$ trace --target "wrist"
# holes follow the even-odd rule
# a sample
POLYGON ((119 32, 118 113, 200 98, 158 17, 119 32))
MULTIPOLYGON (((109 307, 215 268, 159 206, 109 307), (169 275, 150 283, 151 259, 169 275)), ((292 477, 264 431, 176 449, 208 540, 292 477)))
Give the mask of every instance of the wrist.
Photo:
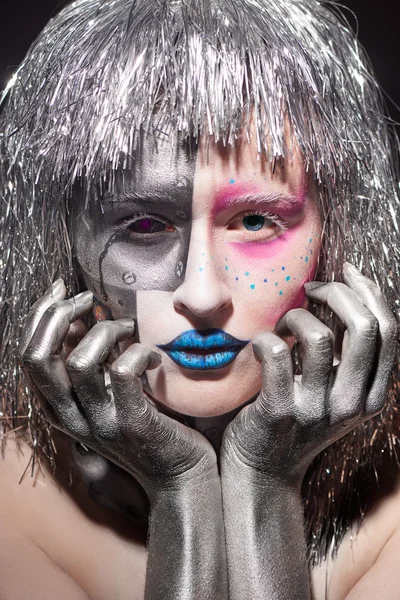
POLYGON ((263 495, 269 496, 289 494, 300 494, 303 476, 299 469, 295 469, 291 472, 281 470, 275 465, 271 464, 266 461, 261 465, 254 466, 235 451, 234 452, 224 453, 221 456, 221 474, 222 486, 228 485, 232 488, 236 488, 240 491, 259 489, 263 491, 263 495))
POLYGON ((148 487, 146 491, 153 506, 156 503, 176 503, 181 504, 187 500, 196 498, 196 503, 201 497, 202 501, 221 494, 221 481, 218 470, 217 465, 215 465, 215 469, 197 470, 194 472, 187 472, 176 477, 156 482, 152 482, 148 487))

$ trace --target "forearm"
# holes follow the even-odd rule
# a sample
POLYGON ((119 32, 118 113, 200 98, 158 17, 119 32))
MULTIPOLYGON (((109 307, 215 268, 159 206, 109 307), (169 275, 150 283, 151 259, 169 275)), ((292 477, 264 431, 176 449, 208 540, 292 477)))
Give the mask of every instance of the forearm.
POLYGON ((150 518, 145 600, 211 600, 224 600, 228 599, 227 588, 227 576, 220 479, 216 473, 214 478, 210 478, 188 483, 183 489, 164 491, 153 500, 150 518))
POLYGON ((223 466, 222 477, 223 504, 228 566, 229 600, 309 600, 310 596, 309 574, 306 561, 302 506, 299 491, 285 487, 243 473, 243 465, 240 471, 223 466))

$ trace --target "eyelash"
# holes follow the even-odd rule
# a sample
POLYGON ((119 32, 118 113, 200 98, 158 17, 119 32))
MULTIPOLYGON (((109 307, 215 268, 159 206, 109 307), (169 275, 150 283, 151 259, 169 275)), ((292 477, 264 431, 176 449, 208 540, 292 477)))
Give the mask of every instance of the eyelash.
POLYGON ((242 213, 237 217, 230 221, 229 225, 242 221, 245 217, 250 216, 262 216, 270 221, 280 229, 282 233, 288 229, 288 223, 275 214, 271 213, 267 211, 259 210, 249 210, 242 213))
MULTIPOLYGON (((141 212, 126 218, 116 224, 116 228, 120 229, 121 228, 128 229, 132 225, 142 220, 147 218, 161 223, 167 226, 173 226, 168 220, 164 219, 158 215, 154 215, 146 212, 141 212)), ((137 235, 143 235, 142 233, 137 235)))
MULTIPOLYGON (((280 233, 284 233, 288 228, 287 222, 275 214, 257 209, 255 210, 249 210, 244 212, 237 216, 229 222, 228 227, 233 224, 238 223, 248 216, 259 216, 263 217, 279 228, 280 233)), ((128 230, 131 225, 147 218, 160 223, 166 226, 174 227, 168 220, 164 219, 158 215, 154 215, 146 212, 141 212, 124 219, 116 224, 116 228, 121 229, 128 230)), ((146 234, 134 232, 129 232, 133 235, 140 237, 146 234)), ((154 232, 157 233, 165 233, 163 232, 154 232)))

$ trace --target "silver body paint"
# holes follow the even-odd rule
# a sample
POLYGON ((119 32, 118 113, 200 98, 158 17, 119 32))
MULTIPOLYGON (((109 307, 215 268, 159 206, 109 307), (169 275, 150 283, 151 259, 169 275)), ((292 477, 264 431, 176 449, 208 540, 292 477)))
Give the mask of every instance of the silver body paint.
POLYGON ((181 284, 185 275, 191 232, 192 198, 196 155, 196 148, 181 143, 176 136, 164 136, 155 143, 153 138, 142 139, 140 151, 134 153, 130 170, 118 170, 111 189, 100 194, 96 188, 92 189, 89 204, 86 208, 80 196, 73 198, 73 218, 71 224, 74 249, 87 288, 92 290, 98 299, 110 308, 114 318, 127 317, 137 319, 136 291, 143 290, 175 291, 181 284), (131 239, 127 221, 133 214, 149 213, 160 217, 173 225, 177 232, 146 241, 131 239))

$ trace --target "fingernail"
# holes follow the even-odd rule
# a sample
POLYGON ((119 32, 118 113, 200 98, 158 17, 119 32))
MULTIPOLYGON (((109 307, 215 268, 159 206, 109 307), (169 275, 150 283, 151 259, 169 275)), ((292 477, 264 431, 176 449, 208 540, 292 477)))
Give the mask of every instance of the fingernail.
POLYGON ((90 291, 86 291, 79 294, 72 299, 73 302, 82 306, 93 302, 93 293, 90 291))
POLYGON ((304 285, 305 290, 308 291, 312 291, 324 285, 324 282, 316 281, 312 281, 310 282, 306 282, 304 285))
POLYGON ((352 264, 346 261, 343 266, 343 270, 345 270, 352 275, 356 276, 361 274, 360 270, 358 269, 352 264))
POLYGON ((50 295, 50 296, 59 292, 63 288, 64 284, 64 282, 62 278, 60 278, 54 282, 46 292, 46 295, 50 295))
POLYGON ((116 321, 125 327, 126 327, 133 330, 135 329, 135 323, 133 319, 131 318, 122 318, 116 321))

